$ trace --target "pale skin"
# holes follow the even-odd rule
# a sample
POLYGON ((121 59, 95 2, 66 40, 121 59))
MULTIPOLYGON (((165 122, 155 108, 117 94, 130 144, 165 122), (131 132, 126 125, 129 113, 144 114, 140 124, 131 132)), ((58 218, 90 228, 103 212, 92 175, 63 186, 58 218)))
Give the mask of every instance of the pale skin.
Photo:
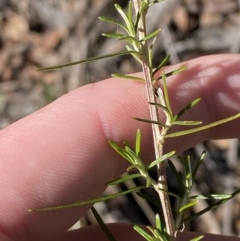
MULTIPOLYGON (((43 213, 29 213, 28 209, 71 203, 96 197, 102 194, 106 182, 119 176, 126 168, 126 162, 119 157, 109 146, 107 141, 112 140, 120 144, 122 140, 126 140, 133 144, 137 128, 141 128, 143 137, 142 147, 144 161, 149 162, 153 160, 151 144, 151 128, 149 124, 138 122, 131 117, 149 118, 144 84, 133 81, 114 79, 110 79, 80 88, 60 98, 46 107, 0 131, 0 180, 1 186, 0 205, 1 209, 0 222, 0 241, 37 241, 54 240, 58 241, 93 240, 103 241, 107 240, 98 227, 90 227, 67 233, 66 230, 78 220, 90 207, 85 207, 57 212, 43 213)), ((205 124, 236 114, 240 111, 240 60, 239 55, 219 55, 215 56, 204 57, 186 62, 189 68, 186 72, 168 79, 168 85, 171 92, 170 97, 174 112, 178 111, 195 98, 199 97, 203 99, 191 112, 184 117, 189 120, 202 120, 205 124)), ((207 139, 231 138, 240 136, 240 118, 232 122, 207 131, 167 141, 166 150, 173 150, 181 151, 207 139)), ((142 240, 127 224, 113 224, 110 228, 119 241, 142 240)), ((206 235, 203 240, 207 241, 220 240, 218 241, 238 240, 238 238, 206 235)), ((179 235, 178 240, 184 241, 196 234, 183 233, 179 235)), ((173 67, 167 67, 166 72, 173 67)))

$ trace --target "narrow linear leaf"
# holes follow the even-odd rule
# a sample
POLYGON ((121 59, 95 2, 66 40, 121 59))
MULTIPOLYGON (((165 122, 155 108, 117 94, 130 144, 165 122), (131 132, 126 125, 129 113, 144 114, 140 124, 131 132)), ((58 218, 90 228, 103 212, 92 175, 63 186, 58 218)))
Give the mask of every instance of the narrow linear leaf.
POLYGON ((140 158, 141 148, 141 142, 142 138, 141 135, 141 131, 142 130, 138 129, 136 135, 136 136, 135 151, 137 156, 140 158))
POLYGON ((87 205, 92 205, 92 204, 105 201, 122 196, 123 196, 130 193, 135 192, 144 188, 146 188, 143 186, 138 186, 140 187, 135 187, 131 189, 129 189, 125 191, 110 195, 106 196, 103 196, 98 198, 85 201, 64 205, 50 207, 44 208, 30 209, 29 212, 44 212, 60 210, 68 209, 82 206, 87 205))
POLYGON ((184 210, 194 206, 197 202, 198 204, 198 200, 194 200, 190 202, 180 208, 179 211, 182 212, 184 210))
POLYGON ((162 73, 163 87, 164 98, 166 103, 166 106, 169 111, 172 117, 172 112, 169 98, 168 89, 166 81, 166 76, 164 72, 164 70, 162 73))
POLYGON ((176 179, 179 186, 179 190, 181 197, 185 192, 185 186, 183 182, 182 176, 179 173, 171 160, 168 160, 168 163, 170 168, 173 173, 173 174, 176 179))
POLYGON ((157 35, 158 35, 161 30, 162 29, 158 29, 153 32, 149 34, 139 41, 142 42, 143 42, 155 37, 157 35))
POLYGON ((167 193, 167 194, 176 198, 179 200, 181 200, 181 197, 178 195, 174 193, 164 189, 157 187, 158 191, 161 191, 167 193))
MULTIPOLYGON (((153 47, 157 39, 157 37, 155 37, 152 42, 149 49, 150 49, 151 53, 153 48, 153 47)), ((151 56, 152 56, 152 55, 151 54, 151 56)), ((151 66, 152 66, 152 65, 151 64, 151 66)))
MULTIPOLYGON (((169 77, 173 75, 177 74, 186 70, 187 68, 187 66, 184 66, 180 68, 173 71, 169 72, 164 75, 167 77, 169 77)), ((161 77, 163 76, 160 76, 155 80, 157 81, 163 78, 161 77)))
POLYGON ((160 231, 164 230, 162 228, 162 226, 161 219, 159 214, 157 212, 155 218, 156 228, 160 231))
POLYGON ((159 241, 163 241, 163 236, 162 238, 158 232, 156 232, 158 231, 153 228, 149 226, 147 226, 147 228, 152 234, 152 236, 153 234, 156 239, 156 241, 161 240, 159 241))
POLYGON ((148 55, 149 66, 151 70, 151 75, 152 77, 153 62, 153 47, 156 41, 157 37, 154 37, 154 38, 149 48, 148 55))
POLYGON ((189 110, 193 107, 195 106, 200 102, 201 98, 198 98, 194 100, 183 108, 180 112, 173 117, 172 122, 175 122, 176 121, 189 110))
POLYGON ((134 80, 139 81, 144 81, 142 82, 146 81, 142 78, 134 76, 128 75, 117 73, 113 73, 112 76, 114 77, 126 79, 134 80))
POLYGON ((130 162, 132 164, 136 163, 133 161, 135 161, 133 157, 123 148, 119 147, 117 144, 112 141, 108 141, 111 147, 120 155, 126 160, 130 162))
POLYGON ((198 241, 204 238, 204 235, 202 235, 195 238, 190 240, 191 241, 198 241))
POLYGON ((99 56, 97 56, 89 58, 79 61, 68 63, 60 65, 48 67, 40 68, 39 67, 38 71, 45 71, 57 69, 61 68, 75 65, 84 63, 91 62, 97 60, 113 57, 118 56, 134 54, 138 54, 138 52, 133 50, 129 51, 126 51, 115 53, 99 56))
POLYGON ((138 28, 139 22, 141 16, 139 12, 138 11, 134 25, 134 30, 136 34, 138 28))
POLYGON ((187 171, 188 173, 188 160, 187 159, 191 157, 188 155, 186 156, 188 157, 182 156, 184 157, 180 156, 177 156, 177 157, 183 166, 186 173, 187 171))
POLYGON ((167 241, 169 240, 169 236, 165 230, 164 231, 163 223, 161 221, 160 215, 157 213, 155 217, 156 228, 158 232, 163 240, 163 241, 167 241))
POLYGON ((129 146, 125 146, 125 149, 127 152, 131 157, 134 162, 134 164, 138 164, 142 166, 143 166, 143 164, 141 160, 136 154, 134 150, 130 147, 129 146))
POLYGON ((127 14, 128 19, 132 19, 133 14, 132 7, 132 1, 129 1, 128 4, 128 8, 127 6, 128 12, 128 16, 127 14))
POLYGON ((170 55, 167 55, 162 61, 156 68, 153 72, 152 75, 153 76, 163 67, 166 65, 170 58, 170 55))
POLYGON ((176 121, 171 124, 173 125, 177 125, 186 126, 190 126, 199 125, 203 123, 202 121, 176 121))
POLYGON ((114 24, 120 27, 126 31, 127 32, 128 32, 126 27, 120 22, 113 18, 112 18, 105 16, 101 16, 98 18, 102 21, 103 21, 114 24))
POLYGON ((240 113, 237 114, 232 116, 215 122, 209 124, 193 129, 182 131, 177 132, 169 134, 166 135, 165 138, 170 138, 186 135, 194 133, 211 128, 213 128, 214 127, 225 123, 236 119, 240 117, 240 113))
POLYGON ((150 202, 158 206, 162 204, 160 202, 159 199, 155 199, 154 197, 144 194, 140 192, 136 192, 137 195, 142 198, 149 202, 150 202))
POLYGON ((199 169, 199 168, 201 165, 205 157, 206 153, 206 151, 203 151, 193 170, 192 175, 193 179, 195 179, 195 177, 199 169))
POLYGON ((119 33, 103 33, 102 36, 109 37, 110 38, 114 38, 121 39, 127 36, 124 35, 119 33))
POLYGON ((132 44, 133 46, 134 44, 137 45, 138 43, 138 41, 135 37, 131 36, 125 36, 119 39, 120 40, 125 40, 132 44))
POLYGON ((140 164, 134 164, 132 165, 127 168, 127 172, 132 171, 130 170, 136 169, 142 172, 143 173, 145 173, 146 172, 145 167, 144 167, 140 164))
POLYGON ((99 225, 109 240, 110 241, 117 241, 114 237, 112 233, 110 231, 107 226, 104 222, 101 217, 97 211, 94 207, 95 206, 91 207, 91 210, 99 225))
POLYGON ((198 195, 190 196, 189 199, 194 199, 198 200, 209 199, 219 200, 230 199, 232 196, 232 194, 210 194, 208 195, 198 195))
POLYGON ((166 111, 170 116, 171 114, 168 109, 168 108, 163 105, 159 103, 148 102, 150 103, 148 104, 154 105, 159 108, 164 109, 162 110, 166 111))
POLYGON ((119 13, 123 19, 127 27, 127 33, 128 31, 129 35, 134 36, 135 34, 134 26, 131 18, 130 20, 125 13, 120 5, 116 4, 114 4, 114 5, 116 9, 119 13))
POLYGON ((147 229, 154 235, 155 239, 152 240, 157 241, 168 241, 169 239, 169 237, 167 233, 166 232, 155 229, 150 226, 147 226, 147 229))
POLYGON ((168 159, 174 155, 175 155, 176 151, 172 151, 162 156, 156 160, 151 163, 150 164, 147 168, 148 170, 157 165, 163 161, 167 160, 168 159))
POLYGON ((133 150, 133 148, 132 148, 130 143, 128 141, 124 140, 122 142, 125 148, 126 146, 133 150))
POLYGON ((183 220, 183 223, 190 221, 202 215, 207 212, 216 208, 222 204, 226 202, 239 194, 240 194, 240 189, 232 193, 231 197, 227 199, 220 200, 210 205, 206 208, 202 210, 197 213, 193 214, 189 217, 187 217, 187 218, 183 220))
MULTIPOLYGON (((188 68, 187 66, 183 66, 171 72, 172 75, 178 74, 184 71, 188 68)), ((169 74, 170 74, 170 73, 169 72, 169 74)))
POLYGON ((147 123, 156 124, 166 128, 169 127, 164 124, 160 122, 146 119, 138 118, 139 117, 134 117, 132 118, 138 121, 146 122, 147 123))
MULTIPOLYGON (((141 52, 135 51, 136 53, 131 53, 132 56, 140 63, 141 63, 141 55, 143 54, 139 53, 141 52)), ((134 51, 130 46, 126 45, 126 49, 131 52, 133 51, 134 52, 134 51)))
POLYGON ((186 186, 190 192, 193 184, 192 173, 192 168, 190 155, 188 155, 186 160, 186 164, 187 168, 185 169, 186 175, 186 186))
POLYGON ((139 226, 137 225, 133 225, 133 229, 138 233, 145 239, 148 241, 154 241, 153 237, 143 229, 139 226))
POLYGON ((105 184, 108 186, 112 185, 116 185, 127 181, 130 180, 132 180, 136 178, 142 177, 142 175, 140 174, 130 174, 132 175, 127 175, 123 177, 116 179, 105 184))

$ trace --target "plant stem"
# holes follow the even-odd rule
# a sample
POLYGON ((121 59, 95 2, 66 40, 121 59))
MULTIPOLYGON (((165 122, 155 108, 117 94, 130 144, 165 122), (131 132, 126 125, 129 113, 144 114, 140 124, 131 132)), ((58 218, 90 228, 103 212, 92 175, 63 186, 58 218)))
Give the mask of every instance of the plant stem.
MULTIPOLYGON (((145 40, 141 45, 143 54, 142 63, 141 62, 145 80, 146 85, 148 100, 149 103, 156 103, 155 89, 153 85, 152 76, 152 70, 149 65, 149 61, 148 54, 148 48, 147 43, 145 40)), ((162 205, 167 232, 170 237, 170 241, 175 240, 175 227, 170 203, 169 196, 166 192, 161 191, 157 190, 162 205)), ((154 144, 155 153, 156 159, 157 159, 163 155, 163 146, 162 139, 163 141, 163 136, 160 129, 160 126, 156 124, 152 124, 152 128, 154 144)), ((168 190, 167 182, 166 177, 165 162, 161 162, 158 166, 158 185, 160 189, 168 190)), ((143 13, 140 18, 138 26, 138 39, 142 39, 146 36, 145 13, 143 13)), ((150 116, 151 120, 155 121, 159 121, 157 106, 149 104, 150 116)), ((136 14, 139 12, 141 5, 142 0, 133 0, 133 4, 135 9, 136 14)))

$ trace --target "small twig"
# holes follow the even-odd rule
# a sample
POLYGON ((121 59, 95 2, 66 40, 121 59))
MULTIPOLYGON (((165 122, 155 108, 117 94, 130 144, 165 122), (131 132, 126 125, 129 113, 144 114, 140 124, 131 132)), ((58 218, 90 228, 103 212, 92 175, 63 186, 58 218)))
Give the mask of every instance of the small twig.
MULTIPOLYGON (((175 240, 174 235, 175 237, 175 227, 170 203, 168 194, 166 192, 158 191, 158 195, 159 195, 163 210, 166 226, 167 231, 171 238, 171 240, 175 240)), ((156 103, 156 98, 155 91, 154 87, 152 83, 152 76, 149 68, 148 57, 144 56, 142 60, 142 68, 144 73, 147 92, 148 100, 149 103, 156 103)), ((155 153, 156 159, 163 155, 163 144, 161 143, 162 137, 161 131, 159 125, 152 124, 152 128, 154 144, 155 153)), ((160 189, 168 190, 167 182, 166 177, 165 163, 161 162, 158 166, 158 183, 160 189)), ((146 35, 145 19, 144 12, 140 19, 138 27, 139 39, 143 39, 146 35)), ((151 120, 155 121, 159 121, 157 106, 149 104, 150 116, 151 120)), ((141 0, 133 0, 133 2, 136 14, 139 12, 141 5, 141 0)), ((142 51, 146 54, 148 50, 147 42, 142 42, 142 51)))

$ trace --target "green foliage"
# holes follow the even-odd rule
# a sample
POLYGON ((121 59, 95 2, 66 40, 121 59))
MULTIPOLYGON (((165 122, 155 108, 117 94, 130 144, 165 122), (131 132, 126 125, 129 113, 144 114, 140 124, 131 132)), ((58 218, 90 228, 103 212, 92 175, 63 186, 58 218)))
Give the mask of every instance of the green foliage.
MULTIPOLYGON (((166 138, 174 138, 194 133, 217 126, 240 117, 239 114, 205 125, 199 120, 191 120, 186 121, 182 119, 189 110, 196 107, 201 100, 198 98, 192 101, 177 113, 173 113, 167 82, 168 77, 182 72, 186 70, 188 66, 183 66, 170 72, 160 71, 167 63, 170 57, 168 54, 154 69, 152 58, 152 50, 157 37, 161 30, 158 29, 146 35, 146 28, 145 17, 150 7, 157 3, 161 2, 161 0, 135 0, 129 1, 126 12, 117 4, 114 5, 123 22, 117 20, 109 17, 99 17, 99 19, 108 23, 113 24, 121 28, 125 33, 103 33, 104 36, 127 42, 126 51, 101 56, 93 57, 80 61, 39 69, 43 71, 55 69, 121 55, 131 55, 143 66, 144 78, 134 76, 126 74, 115 73, 113 76, 120 78, 142 81, 146 82, 150 115, 150 119, 146 119, 134 117, 135 120, 146 122, 152 125, 156 158, 150 164, 146 165, 141 158, 141 144, 142 138, 140 129, 137 130, 134 148, 126 141, 123 141, 123 146, 120 146, 110 139, 109 144, 129 165, 127 169, 129 175, 121 177, 107 183, 107 185, 114 185, 138 178, 143 178, 145 181, 145 185, 114 194, 72 204, 36 209, 31 209, 32 212, 42 212, 72 208, 104 201, 134 192, 142 198, 157 205, 162 205, 163 211, 165 216, 163 222, 158 214, 156 214, 155 221, 155 227, 147 227, 147 230, 142 228, 137 225, 133 225, 133 229, 148 241, 164 241, 175 240, 177 231, 184 227, 185 223, 220 205, 230 199, 239 194, 239 190, 231 194, 223 194, 199 195, 191 196, 191 192, 196 174, 205 157, 205 152, 203 152, 196 164, 192 167, 192 162, 190 156, 182 157, 177 157, 184 170, 179 172, 174 163, 169 159, 177 153, 173 150, 167 153, 162 152, 166 138), (165 172, 165 165, 167 162, 178 184, 179 193, 175 194, 168 191, 167 186, 165 172), (208 199, 217 200, 207 208, 191 216, 183 215, 201 199, 208 199), (155 199, 140 192, 143 188, 153 188, 159 195, 160 201, 155 199), (177 205, 174 218, 172 218, 172 211, 169 205, 169 201, 168 194, 176 198, 177 205), (157 166, 160 182, 153 180, 149 174, 149 169, 157 166), (173 125, 192 127, 191 129, 170 133, 169 131, 173 125), (165 121, 160 121, 157 114, 160 109, 165 115, 165 121), (137 173, 131 174, 134 169, 137 173), (135 15, 133 12, 133 6, 135 10, 135 15)), ((94 208, 91 208, 94 214, 109 240, 116 241, 107 228, 94 208)), ((191 240, 196 241, 200 240, 204 236, 200 236, 191 240)))

